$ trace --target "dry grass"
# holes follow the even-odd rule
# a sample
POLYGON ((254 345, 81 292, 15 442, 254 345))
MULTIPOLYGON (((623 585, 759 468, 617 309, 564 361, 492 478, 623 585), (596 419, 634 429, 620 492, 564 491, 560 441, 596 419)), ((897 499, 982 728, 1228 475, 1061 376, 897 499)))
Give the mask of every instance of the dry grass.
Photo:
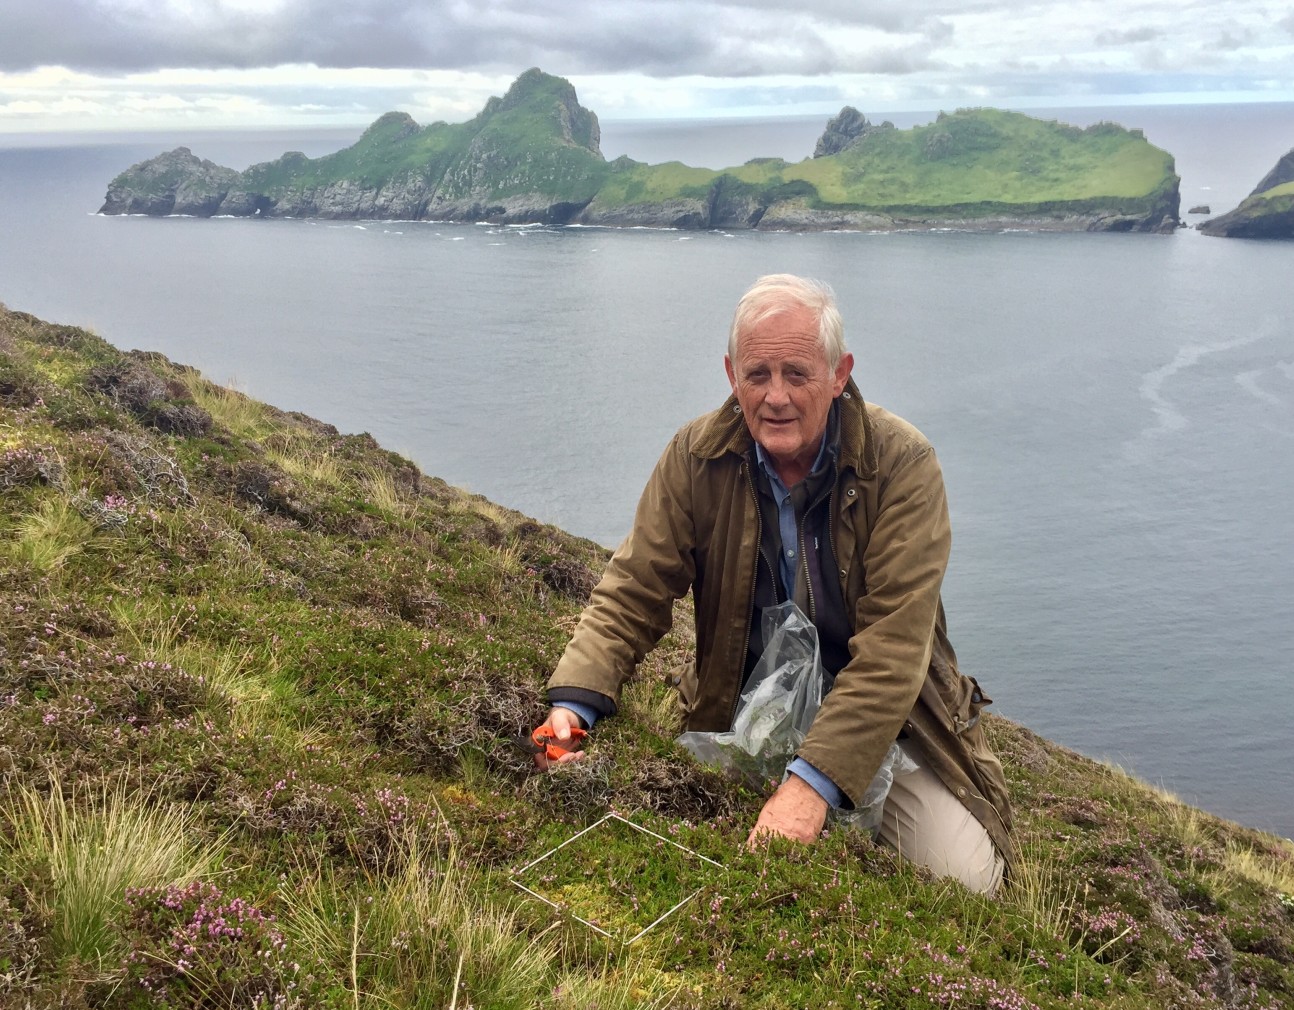
POLYGON ((54 572, 61 568, 72 558, 92 545, 96 535, 95 527, 78 512, 72 502, 61 496, 43 500, 34 511, 18 519, 11 530, 14 538, 3 547, 13 559, 46 574, 54 572))
POLYGON ((186 376, 185 381, 194 402, 211 416, 216 423, 238 437, 258 440, 263 439, 274 433, 278 426, 264 404, 248 397, 231 386, 221 386, 203 378, 186 376))
POLYGON ((149 796, 131 794, 124 776, 102 790, 88 793, 74 788, 66 799, 55 780, 48 796, 21 785, 9 791, 0 809, 6 830, 0 833, 0 863, 8 875, 30 874, 34 868, 45 867, 51 885, 48 911, 52 917, 51 944, 58 959, 72 959, 110 975, 109 966, 119 962, 117 919, 127 889, 191 881, 209 872, 219 859, 223 843, 201 844, 191 814, 178 808, 152 806, 149 796))
POLYGON ((280 447, 266 450, 266 458, 286 473, 300 481, 316 483, 335 490, 342 486, 347 474, 330 449, 320 447, 314 438, 288 438, 279 440, 280 447))
POLYGON ((1020 839, 1017 860, 1001 896, 1002 901, 1014 909, 1020 918, 1062 942, 1070 934, 1075 911, 1081 904, 1078 883, 1070 878, 1064 854, 1039 839, 1020 839))
POLYGON ((408 516, 414 509, 413 504, 402 495, 390 472, 375 468, 367 471, 360 478, 359 482, 361 495, 369 504, 386 514, 398 517, 408 516))
POLYGON ((1294 845, 1287 841, 1278 841, 1272 851, 1260 852, 1251 847, 1236 843, 1228 843, 1223 859, 1224 872, 1232 877, 1246 880, 1284 896, 1294 896, 1294 845))
POLYGON ((407 837, 400 865, 362 903, 324 867, 283 896, 290 912, 281 922, 296 942, 301 957, 337 967, 339 976, 348 978, 355 1007, 489 1006, 504 1010, 528 1008, 548 989, 552 963, 559 951, 551 935, 528 936, 521 931, 513 912, 480 897, 482 887, 474 871, 454 857, 437 858, 415 828, 407 837))
POLYGON ((621 705, 625 717, 641 724, 663 737, 672 737, 681 732, 682 724, 676 690, 657 679, 651 679, 638 675, 629 681, 622 692, 621 705))

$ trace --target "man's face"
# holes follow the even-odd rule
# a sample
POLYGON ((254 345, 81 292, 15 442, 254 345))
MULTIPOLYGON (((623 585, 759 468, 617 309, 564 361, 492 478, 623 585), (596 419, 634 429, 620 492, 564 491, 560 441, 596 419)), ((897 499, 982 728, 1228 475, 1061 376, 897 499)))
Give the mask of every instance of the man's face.
POLYGON ((738 334, 736 360, 725 357, 725 368, 751 434, 773 459, 780 478, 790 486, 806 477, 818 452, 832 400, 843 391, 853 366, 852 356, 845 353, 834 370, 829 368, 812 311, 796 305, 738 334))

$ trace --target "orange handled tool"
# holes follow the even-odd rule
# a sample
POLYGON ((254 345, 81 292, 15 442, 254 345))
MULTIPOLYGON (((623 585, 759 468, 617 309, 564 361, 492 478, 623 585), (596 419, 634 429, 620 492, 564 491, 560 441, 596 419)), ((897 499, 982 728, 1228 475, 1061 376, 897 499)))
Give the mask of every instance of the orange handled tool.
POLYGON ((587 731, 577 727, 570 727, 570 740, 563 742, 558 740, 547 726, 542 726, 535 729, 528 738, 518 738, 516 742, 525 751, 533 755, 542 754, 550 761, 556 761, 563 756, 579 749, 577 745, 587 737, 587 731))

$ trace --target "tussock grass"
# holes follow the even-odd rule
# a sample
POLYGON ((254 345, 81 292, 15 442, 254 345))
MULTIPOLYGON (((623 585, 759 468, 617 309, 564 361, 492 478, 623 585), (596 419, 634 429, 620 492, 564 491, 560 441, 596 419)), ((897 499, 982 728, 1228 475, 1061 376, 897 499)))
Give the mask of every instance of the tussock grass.
POLYGON ((1294 896, 1294 844, 1284 841, 1271 851, 1263 852, 1243 843, 1232 842, 1226 846, 1223 862, 1224 871, 1231 877, 1244 879, 1284 896, 1294 896))
POLYGON ((280 447, 267 449, 266 457, 286 473, 299 480, 323 485, 331 489, 341 488, 346 478, 346 471, 331 450, 319 446, 314 438, 290 438, 280 439, 280 447))
POLYGON ((644 725, 663 737, 670 738, 681 732, 682 724, 676 691, 659 681, 636 676, 627 683, 622 693, 621 706, 626 717, 644 725))
POLYGON ((10 788, 0 808, 6 830, 0 834, 0 861, 7 877, 28 874, 38 867, 48 874, 50 893, 32 899, 48 901, 52 923, 50 942, 57 960, 72 960, 110 975, 119 952, 116 920, 128 889, 187 882, 209 873, 220 858, 223 842, 201 843, 192 810, 154 806, 148 794, 131 793, 125 775, 101 790, 73 789, 65 798, 56 779, 48 796, 22 785, 10 788))
POLYGON ((116 596, 109 605, 111 614, 121 627, 123 632, 140 652, 152 658, 167 661, 176 654, 195 626, 195 612, 187 607, 178 606, 172 602, 150 600, 142 601, 129 596, 116 596))
POLYGON ((413 511, 412 505, 401 493, 389 471, 372 467, 360 476, 359 483, 360 492, 365 501, 382 512, 397 517, 405 517, 413 511))
POLYGON ((193 675, 201 677, 210 688, 229 700, 233 729, 247 732, 271 726, 270 711, 275 700, 273 660, 263 661, 250 649, 234 646, 214 647, 191 641, 173 650, 171 663, 193 675))
POLYGON ((1081 905, 1079 884, 1073 879, 1063 851, 1059 852, 1036 838, 1022 840, 1019 846, 1019 858, 1004 888, 1003 898, 1021 919, 1051 936, 1062 940, 1070 935, 1075 910, 1081 905))
POLYGON ((513 533, 523 517, 515 511, 496 504, 481 496, 464 491, 462 500, 458 507, 461 512, 478 516, 487 520, 497 526, 501 534, 506 537, 513 533))
POLYGON ((222 386, 198 376, 186 376, 186 384, 195 403, 209 414, 217 424, 241 438, 260 440, 274 433, 279 427, 266 405, 249 397, 232 386, 222 386))
POLYGON ((1213 834, 1208 821, 1201 811, 1182 802, 1170 792, 1155 790, 1161 797, 1160 810, 1170 831, 1181 843, 1186 850, 1202 847, 1212 842, 1213 834))
POLYGON ((66 498, 59 496, 42 500, 35 510, 18 518, 11 528, 13 539, 3 548, 17 562, 28 565, 42 573, 51 573, 61 568, 71 559, 91 546, 96 536, 95 527, 80 514, 72 502, 66 498))
POLYGON ((299 946, 303 957, 330 966, 347 981, 355 1007, 422 1007, 475 1006, 521 1010, 534 1006, 547 989, 558 948, 553 935, 528 936, 520 930, 514 913, 482 896, 480 875, 451 851, 440 858, 415 828, 407 836, 398 858, 402 864, 361 901, 323 865, 304 884, 284 895, 289 911, 283 926, 299 946))

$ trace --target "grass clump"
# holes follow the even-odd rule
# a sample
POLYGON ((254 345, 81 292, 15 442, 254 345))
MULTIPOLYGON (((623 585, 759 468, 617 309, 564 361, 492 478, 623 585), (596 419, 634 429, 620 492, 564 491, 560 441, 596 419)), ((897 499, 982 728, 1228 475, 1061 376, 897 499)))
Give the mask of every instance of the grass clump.
POLYGON ((83 517, 70 500, 60 495, 44 498, 32 511, 18 516, 11 524, 12 539, 6 546, 7 553, 18 564, 27 565, 42 574, 49 574, 63 567, 69 559, 90 547, 97 531, 93 525, 83 517))
POLYGON ((0 527, 9 532, 50 509, 37 542, 60 544, 61 561, 38 566, 7 537, 0 561, 0 1005, 147 1007, 673 1007, 709 1010, 839 1005, 934 1010, 956 1007, 1275 1008, 1294 1003, 1293 857, 1288 844, 1185 806, 1118 771, 1062 749, 1001 718, 984 722, 1007 770, 1023 844, 1021 866, 996 900, 929 878, 860 834, 836 829, 813 846, 743 847, 764 798, 693 762, 674 745, 678 719, 670 683, 696 650, 686 609, 626 690, 620 715, 597 726, 585 763, 541 776, 513 741, 543 718, 543 686, 606 559, 606 551, 429 477, 366 437, 234 396, 221 403, 194 373, 152 355, 122 355, 94 336, 0 309, 0 455, 0 527), (533 869, 573 913, 641 927, 697 886, 701 892, 627 950, 514 888, 510 875, 612 810, 724 867, 694 884, 631 831, 573 851, 569 866, 533 869), (53 346, 58 368, 32 365, 53 346))
POLYGON ((401 840, 401 850, 381 878, 359 891, 323 867, 285 897, 285 929, 307 958, 317 960, 329 977, 337 980, 358 1007, 445 1007, 455 1004, 522 1009, 541 1001, 552 985, 552 964, 560 950, 550 934, 527 935, 514 913, 484 896, 480 876, 452 850, 442 858, 413 831, 401 840))
POLYGON ((195 818, 192 809, 153 806, 148 795, 132 795, 123 777, 103 790, 73 788, 65 797, 56 779, 46 793, 24 786, 11 787, 0 810, 6 829, 0 841, 4 870, 13 880, 41 876, 49 881, 46 893, 29 893, 30 900, 47 910, 50 923, 48 936, 54 960, 110 976, 115 972, 121 951, 118 921, 128 893, 133 889, 191 881, 211 871, 220 856, 220 843, 203 844, 194 838, 195 818))
POLYGON ((264 439, 274 433, 277 427, 271 414, 264 405, 252 399, 231 386, 221 386, 202 378, 198 377, 189 383, 189 390, 194 402, 211 416, 215 422, 239 439, 264 439))

